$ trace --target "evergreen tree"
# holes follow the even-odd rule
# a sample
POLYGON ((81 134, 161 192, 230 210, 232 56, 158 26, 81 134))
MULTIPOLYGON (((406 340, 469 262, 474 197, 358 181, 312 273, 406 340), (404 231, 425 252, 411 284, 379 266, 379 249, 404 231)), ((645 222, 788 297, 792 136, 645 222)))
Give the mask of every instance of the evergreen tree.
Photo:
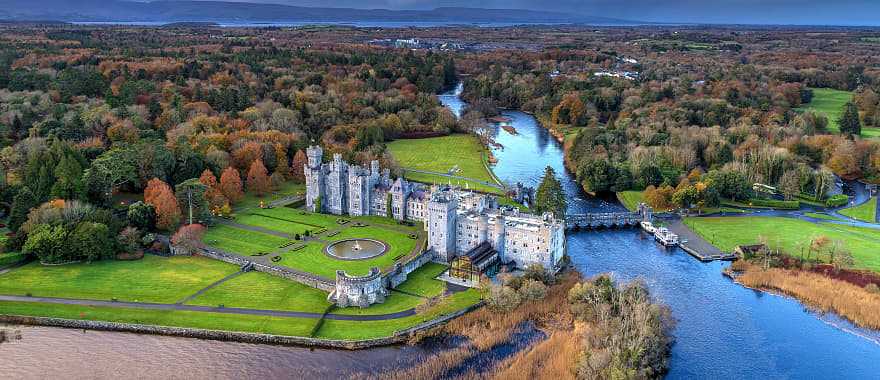
POLYGON ((185 224, 202 223, 210 218, 210 207, 206 195, 208 187, 200 182, 199 179, 193 178, 176 185, 175 190, 175 195, 178 201, 180 209, 182 212, 185 224))
POLYGON ((55 169, 54 174, 57 179, 51 189, 51 197, 63 199, 78 199, 83 200, 85 197, 85 188, 82 176, 83 170, 79 163, 73 158, 65 154, 55 169))
POLYGON ((27 220, 27 216, 31 209, 39 205, 39 201, 33 193, 28 187, 22 187, 18 194, 14 197, 10 213, 9 223, 9 228, 13 231, 17 231, 20 226, 27 220))
POLYGON ((853 136, 859 136, 861 132, 861 124, 857 106, 852 102, 848 102, 844 107, 844 111, 841 117, 838 121, 841 134, 853 136))
POLYGON ((545 174, 542 181, 537 190, 534 204, 531 206, 536 213, 552 212, 556 218, 564 218, 567 206, 567 203, 564 191, 560 182, 556 177, 555 171, 549 165, 545 170, 545 174))

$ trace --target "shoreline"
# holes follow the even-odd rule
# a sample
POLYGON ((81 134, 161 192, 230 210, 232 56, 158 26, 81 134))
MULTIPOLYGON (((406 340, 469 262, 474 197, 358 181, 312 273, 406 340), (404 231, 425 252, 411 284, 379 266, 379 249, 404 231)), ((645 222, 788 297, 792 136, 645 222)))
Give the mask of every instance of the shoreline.
POLYGON ((0 314, 0 323, 21 325, 55 327, 60 328, 118 332, 179 337, 197 339, 298 347, 353 350, 357 350, 402 344, 422 332, 445 324, 457 318, 482 307, 483 301, 474 305, 397 332, 388 337, 356 340, 342 340, 271 334, 184 327, 101 321, 97 320, 75 319, 35 316, 0 314))

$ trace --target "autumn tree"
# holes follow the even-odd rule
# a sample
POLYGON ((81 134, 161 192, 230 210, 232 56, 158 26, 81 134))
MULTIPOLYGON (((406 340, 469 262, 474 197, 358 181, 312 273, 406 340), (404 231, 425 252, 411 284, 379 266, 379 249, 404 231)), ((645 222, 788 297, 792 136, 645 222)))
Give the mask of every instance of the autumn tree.
POLYGON ((221 191, 219 184, 213 172, 209 169, 205 169, 199 179, 200 183, 206 186, 205 198, 206 198, 211 207, 221 207, 227 203, 228 201, 221 191))
POLYGON ((242 182, 238 170, 232 167, 228 167, 221 173, 220 184, 220 190, 224 196, 228 199, 230 203, 236 203, 244 197, 242 182))
POLYGON ((273 174, 279 174, 284 179, 290 178, 291 171, 287 154, 287 150, 280 143, 276 143, 274 147, 275 152, 276 164, 275 170, 273 174))
POLYGON ((305 177, 304 168, 307 163, 307 156, 303 150, 297 150, 293 158, 291 167, 292 179, 297 182, 301 183, 305 182, 305 177))
POLYGON ((157 218, 156 227, 165 230, 171 230, 180 222, 181 214, 177 199, 174 194, 169 185, 160 180, 154 178, 148 184, 145 194, 145 202, 153 206, 155 210, 157 218))
POLYGON ((205 231, 205 227, 200 224, 190 224, 181 227, 171 238, 171 244, 177 249, 180 254, 191 255, 196 253, 204 246, 202 241, 205 231))
POLYGON ((247 190, 259 196, 262 196, 269 192, 271 188, 271 183, 266 169, 262 161, 258 159, 251 164, 247 177, 247 190))

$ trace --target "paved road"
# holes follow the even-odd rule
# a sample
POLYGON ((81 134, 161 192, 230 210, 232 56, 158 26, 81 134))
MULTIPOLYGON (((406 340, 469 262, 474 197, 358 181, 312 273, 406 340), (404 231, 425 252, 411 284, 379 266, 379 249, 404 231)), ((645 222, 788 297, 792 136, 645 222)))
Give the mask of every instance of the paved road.
POLYGON ((120 302, 80 299, 76 299, 45 297, 35 297, 0 295, 0 301, 28 302, 88 306, 146 309, 153 310, 186 311, 220 313, 264 316, 298 318, 309 318, 318 319, 323 318, 333 320, 366 321, 390 320, 415 315, 415 309, 409 309, 391 314, 371 315, 349 315, 329 314, 325 316, 321 313, 252 309, 223 307, 225 308, 190 305, 135 302, 120 302))

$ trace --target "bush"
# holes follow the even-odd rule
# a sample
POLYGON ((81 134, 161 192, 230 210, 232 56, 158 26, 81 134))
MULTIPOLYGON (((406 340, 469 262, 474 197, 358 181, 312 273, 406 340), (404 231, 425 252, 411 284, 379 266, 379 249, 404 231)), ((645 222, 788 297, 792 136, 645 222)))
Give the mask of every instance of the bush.
POLYGON ((873 283, 869 283, 864 287, 868 292, 876 294, 880 294, 880 287, 878 287, 878 285, 873 283))
POLYGON ((511 311, 519 305, 521 301, 520 295, 512 288, 505 286, 492 286, 490 289, 487 304, 494 309, 504 311, 511 311))
POLYGON ((785 209, 794 210, 800 208, 800 201, 784 201, 768 199, 758 199, 756 198, 749 201, 750 205, 754 206, 763 207, 769 207, 779 209, 785 209))
POLYGON ((10 265, 14 265, 26 259, 26 255, 22 253, 8 253, 6 254, 0 254, 0 267, 4 267, 10 265))
POLYGON ((849 196, 842 194, 838 194, 828 198, 825 202, 826 207, 838 207, 846 205, 849 201, 849 196))
POLYGON ((522 284, 519 289, 519 293, 524 301, 530 301, 543 299, 546 295, 547 291, 547 286, 542 283, 538 281, 532 280, 525 280, 522 284))

